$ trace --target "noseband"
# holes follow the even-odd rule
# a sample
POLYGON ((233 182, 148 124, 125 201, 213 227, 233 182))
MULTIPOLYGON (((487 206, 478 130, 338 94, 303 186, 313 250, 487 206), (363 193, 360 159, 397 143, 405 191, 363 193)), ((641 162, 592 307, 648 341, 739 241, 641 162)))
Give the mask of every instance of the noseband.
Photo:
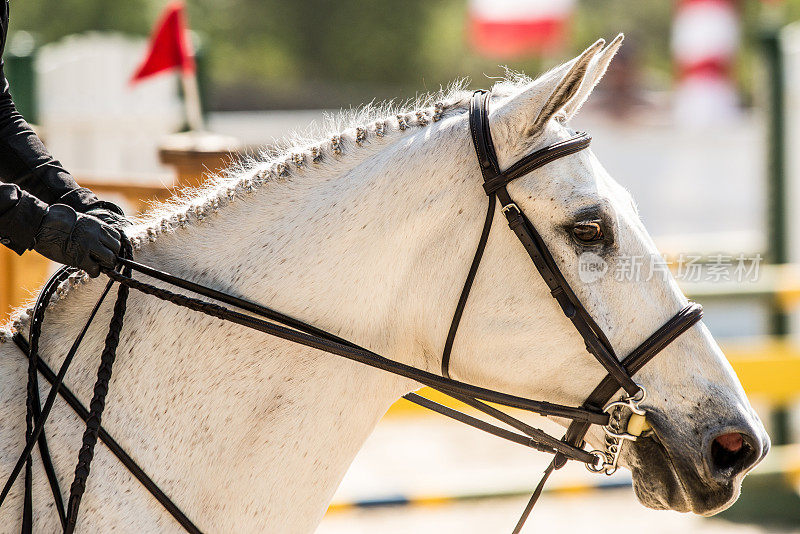
POLYGON ((506 187, 509 183, 557 159, 576 153, 589 146, 590 137, 584 133, 531 153, 501 172, 487 119, 490 92, 480 91, 473 94, 469 114, 470 129, 488 200, 488 208, 480 240, 458 302, 445 343, 442 360, 442 376, 388 359, 335 335, 261 305, 213 289, 133 261, 128 242, 121 252, 117 269, 104 271, 110 280, 56 374, 38 356, 38 341, 48 304, 75 269, 62 268, 45 284, 34 308, 28 340, 15 332, 14 341, 29 358, 26 445, 0 494, 1 507, 22 468, 26 469, 23 514, 23 533, 32 533, 32 496, 31 451, 38 444, 64 533, 73 533, 96 442, 99 438, 188 533, 201 532, 100 424, 130 288, 189 309, 414 380, 450 396, 521 432, 514 432, 437 403, 415 393, 404 395, 407 400, 495 436, 555 455, 514 530, 518 534, 552 471, 572 460, 584 462, 591 471, 609 474, 616 470, 623 441, 636 439, 641 433, 646 412, 641 406, 646 390, 632 380, 632 376, 665 347, 702 318, 702 307, 689 303, 620 362, 606 336, 572 290, 533 224, 513 201, 506 187), (515 233, 557 302, 583 339, 587 349, 609 373, 579 408, 528 399, 468 384, 449 377, 450 358, 458 327, 485 249, 498 200, 511 229, 515 233), (115 282, 120 285, 89 411, 63 383, 63 379, 94 316, 115 282), (66 510, 49 452, 44 430, 45 422, 59 393, 87 424, 66 510), (485 401, 572 421, 562 439, 551 436, 489 405, 485 401), (606 450, 583 450, 585 436, 592 423, 602 426, 606 435, 606 450), (213 303, 133 279, 133 271, 223 304, 213 303), (44 404, 40 404, 37 373, 41 374, 53 385, 44 404), (621 388, 625 393, 621 400, 610 402, 621 388), (623 425, 625 412, 631 413, 623 425))

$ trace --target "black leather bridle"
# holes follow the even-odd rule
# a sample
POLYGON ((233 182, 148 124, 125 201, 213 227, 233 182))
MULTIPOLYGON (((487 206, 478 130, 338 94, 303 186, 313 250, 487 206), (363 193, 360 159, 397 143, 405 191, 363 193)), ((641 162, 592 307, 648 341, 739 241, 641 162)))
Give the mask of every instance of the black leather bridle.
POLYGON ((691 302, 620 362, 606 336, 571 289, 538 232, 509 195, 506 184, 557 159, 580 151, 589 146, 590 138, 584 133, 532 153, 502 172, 499 167, 488 121, 489 92, 479 91, 472 96, 469 115, 470 128, 489 203, 481 237, 448 332, 442 358, 442 376, 386 358, 328 332, 255 303, 166 273, 133 261, 130 246, 126 239, 115 270, 103 270, 110 279, 56 374, 38 356, 38 341, 48 303, 76 270, 62 267, 44 286, 34 308, 28 340, 16 333, 13 341, 29 356, 26 445, 0 494, 1 507, 18 475, 25 467, 25 486, 22 533, 32 533, 32 449, 38 445, 64 533, 74 532, 96 442, 99 438, 141 483, 189 533, 201 532, 100 424, 124 317, 129 289, 134 289, 174 304, 414 380, 450 396, 519 431, 515 432, 437 403, 412 392, 403 396, 410 401, 498 437, 555 455, 513 532, 518 533, 551 473, 571 459, 583 462, 594 471, 615 469, 619 451, 584 451, 584 437, 592 424, 602 425, 608 435, 636 439, 620 427, 613 426, 610 414, 621 407, 641 416, 644 391, 631 377, 665 347, 702 318, 702 307, 691 302), (579 408, 533 400, 488 389, 449 378, 450 355, 461 318, 488 239, 497 201, 501 203, 501 210, 566 316, 570 319, 584 341, 587 349, 609 373, 579 408), (68 368, 94 316, 115 282, 120 284, 89 411, 63 383, 68 368), (87 424, 66 509, 43 431, 45 422, 59 393, 87 424), (485 401, 572 421, 563 439, 555 438, 499 410, 485 401), (243 311, 164 289, 133 278, 133 271, 243 311), (38 372, 53 385, 43 406, 39 397, 38 372), (626 393, 622 400, 608 404, 620 388, 626 393))
MULTIPOLYGON (((565 315, 573 324, 585 343, 586 350, 596 358, 608 374, 583 403, 581 408, 590 411, 601 410, 605 413, 624 404, 632 413, 644 415, 639 403, 644 400, 645 390, 632 380, 632 376, 665 347, 702 318, 702 307, 696 303, 689 303, 620 362, 609 340, 572 290, 536 228, 512 199, 507 189, 509 183, 555 160, 581 151, 589 146, 592 137, 585 133, 580 133, 568 139, 536 151, 522 158, 504 171, 500 169, 490 130, 489 109, 490 92, 481 90, 474 93, 470 102, 469 121, 474 148, 484 181, 483 186, 489 201, 482 234, 450 327, 442 358, 442 374, 449 377, 450 355, 460 321, 490 233, 496 204, 499 200, 502 212, 565 315), (627 394, 623 401, 610 406, 608 404, 620 388, 627 394)), ((614 452, 604 458, 598 454, 598 464, 586 463, 594 471, 612 473, 615 469, 621 446, 619 438, 635 440, 636 437, 618 428, 612 428, 605 424, 606 435, 617 439, 614 452)), ((554 469, 562 467, 570 457, 558 450, 541 480, 514 530, 515 534, 519 532, 542 491, 544 484, 554 469)), ((574 447, 582 447, 591 423, 573 419, 562 441, 574 447)))

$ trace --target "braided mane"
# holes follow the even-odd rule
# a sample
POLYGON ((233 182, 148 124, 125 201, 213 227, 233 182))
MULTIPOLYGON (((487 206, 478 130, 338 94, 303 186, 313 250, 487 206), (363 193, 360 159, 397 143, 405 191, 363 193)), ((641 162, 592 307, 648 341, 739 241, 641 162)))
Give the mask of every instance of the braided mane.
MULTIPOLYGON (((326 117, 322 128, 316 132, 307 132, 291 135, 277 142, 274 149, 260 151, 259 156, 241 158, 219 174, 211 175, 202 187, 184 189, 166 201, 156 203, 143 215, 133 218, 134 226, 127 230, 134 250, 140 250, 144 243, 156 241, 160 235, 198 224, 232 203, 244 198, 266 184, 292 180, 301 177, 313 178, 314 172, 346 161, 347 155, 362 149, 368 149, 372 141, 379 139, 391 140, 438 121, 450 113, 457 113, 467 109, 471 92, 466 90, 469 81, 461 79, 434 93, 424 94, 399 106, 393 102, 373 103, 326 117)), ((32 314, 32 308, 28 305, 13 311, 11 324, 0 328, 0 343, 9 341, 14 331, 26 331, 32 314)), ((533 82, 530 78, 507 70, 506 75, 494 85, 493 94, 502 96, 533 82)), ((71 277, 59 287, 50 304, 65 298, 70 291, 87 280, 87 274, 80 272, 71 277)))

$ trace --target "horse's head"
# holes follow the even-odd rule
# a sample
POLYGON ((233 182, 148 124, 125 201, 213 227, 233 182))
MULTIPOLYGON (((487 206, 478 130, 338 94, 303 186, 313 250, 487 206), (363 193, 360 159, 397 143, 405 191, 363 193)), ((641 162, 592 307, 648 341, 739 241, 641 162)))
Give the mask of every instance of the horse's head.
MULTIPOLYGON (((627 354, 687 304, 644 227, 629 193, 610 177, 589 149, 557 160, 509 184, 511 196, 537 228, 573 290, 608 337, 620 358, 627 354)), ((632 444, 625 444, 621 462, 632 470, 637 497, 647 506, 713 515, 737 499, 743 477, 767 452, 770 441, 731 368, 706 327, 699 323, 672 343, 634 377, 649 393, 644 403, 653 431, 632 444)), ((581 339, 552 298, 522 246, 498 215, 464 316, 450 367, 454 377, 511 392, 579 406, 606 372, 585 350, 581 339)), ((494 90, 489 121, 502 170, 532 151, 574 135, 567 125, 599 80, 622 41, 620 36, 604 49, 600 41, 572 61, 529 83, 500 83, 494 90)), ((603 431, 595 426, 587 439, 594 447, 603 449, 603 431)), ((470 155, 475 184, 481 183, 474 155, 470 155)), ((466 129, 466 118, 457 128, 466 129)))

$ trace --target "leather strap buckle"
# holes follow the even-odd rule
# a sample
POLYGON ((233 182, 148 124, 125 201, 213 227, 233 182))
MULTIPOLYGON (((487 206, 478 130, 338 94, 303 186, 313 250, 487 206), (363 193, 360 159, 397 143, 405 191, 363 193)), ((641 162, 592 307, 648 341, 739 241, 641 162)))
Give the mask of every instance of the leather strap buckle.
POLYGON ((512 209, 516 210, 519 217, 522 213, 519 207, 513 202, 510 203, 503 206, 502 205, 501 211, 506 217, 510 217, 508 212, 512 209))

